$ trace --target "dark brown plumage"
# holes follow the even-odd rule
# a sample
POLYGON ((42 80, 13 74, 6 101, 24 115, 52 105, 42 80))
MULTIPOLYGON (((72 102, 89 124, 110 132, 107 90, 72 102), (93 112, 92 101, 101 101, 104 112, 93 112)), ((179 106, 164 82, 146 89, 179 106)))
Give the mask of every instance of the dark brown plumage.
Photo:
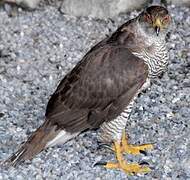
MULTIPOLYGON (((99 127, 104 123, 116 119, 134 99, 139 92, 147 80, 149 75, 154 76, 154 74, 161 72, 165 67, 165 47, 161 46, 163 50, 163 55, 155 49, 161 45, 156 42, 161 42, 163 36, 157 37, 159 32, 152 31, 154 23, 152 28, 148 20, 141 22, 143 17, 147 18, 142 12, 138 17, 124 24, 111 36, 105 39, 92 48, 75 67, 60 83, 55 92, 51 97, 48 103, 45 116, 45 123, 36 131, 33 134, 25 144, 18 150, 16 154, 10 157, 7 162, 13 165, 18 164, 21 160, 30 159, 35 155, 45 148, 61 142, 65 142, 85 130, 99 127), (149 29, 150 39, 148 40, 143 30, 149 29), (163 61, 157 63, 155 58, 163 56, 163 61), (146 51, 145 58, 143 53, 146 51), (150 61, 153 59, 153 63, 150 61)), ((159 19, 155 19, 155 24, 161 26, 159 19)), ((157 7, 153 5, 152 9, 156 9, 157 7)), ((162 12, 162 8, 157 10, 162 12)), ((125 126, 121 125, 122 130, 125 126)))
POLYGON ((133 55, 128 49, 121 45, 111 43, 109 44, 106 43, 98 48, 95 47, 94 50, 90 51, 83 59, 62 81, 48 103, 46 114, 46 118, 50 120, 52 124, 55 124, 69 132, 75 132, 82 131, 88 128, 93 128, 97 127, 105 121, 111 120, 118 116, 128 104, 146 80, 148 73, 147 65, 141 60, 133 55))

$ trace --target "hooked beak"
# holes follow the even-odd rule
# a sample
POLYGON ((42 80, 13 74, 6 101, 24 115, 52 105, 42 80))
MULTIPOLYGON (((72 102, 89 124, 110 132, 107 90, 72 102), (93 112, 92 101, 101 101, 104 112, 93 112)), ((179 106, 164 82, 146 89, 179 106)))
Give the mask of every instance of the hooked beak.
POLYGON ((153 26, 158 37, 161 27, 162 29, 162 24, 160 18, 156 18, 155 23, 154 21, 153 26))
POLYGON ((160 31, 160 27, 156 26, 155 29, 157 36, 158 36, 160 31))

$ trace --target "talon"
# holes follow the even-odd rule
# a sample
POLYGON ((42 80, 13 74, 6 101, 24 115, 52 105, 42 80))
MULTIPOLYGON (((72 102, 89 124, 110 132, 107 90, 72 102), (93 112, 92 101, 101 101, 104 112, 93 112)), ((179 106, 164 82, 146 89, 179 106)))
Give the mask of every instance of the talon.
POLYGON ((101 161, 100 161, 96 163, 95 162, 94 167, 97 166, 104 166, 108 163, 101 161))
POLYGON ((147 152, 143 150, 140 150, 139 152, 144 155, 147 156, 147 152))
POLYGON ((149 165, 149 163, 145 161, 143 161, 138 164, 140 165, 142 166, 143 165, 149 165))
POLYGON ((125 161, 123 157, 123 153, 129 153, 135 155, 142 153, 146 155, 146 154, 145 150, 154 148, 152 144, 147 144, 136 146, 138 145, 129 145, 126 136, 125 131, 123 131, 122 136, 121 142, 115 141, 113 145, 111 146, 104 144, 100 145, 103 146, 114 151, 116 156, 117 162, 109 162, 107 163, 103 162, 99 162, 94 165, 94 166, 99 165, 101 165, 109 169, 120 169, 127 173, 128 174, 147 173, 151 171, 151 169, 147 166, 149 165, 147 162, 143 161, 140 163, 135 163, 129 164, 125 161))
POLYGON ((122 152, 122 147, 121 143, 115 142, 114 143, 114 147, 116 158, 118 162, 117 163, 113 162, 109 162, 104 165, 105 164, 103 164, 105 168, 112 169, 121 169, 128 174, 132 174, 135 173, 133 174, 142 173, 147 173, 151 171, 151 169, 149 167, 145 166, 149 164, 146 162, 141 162, 141 164, 133 163, 134 164, 129 164, 124 160, 122 152))

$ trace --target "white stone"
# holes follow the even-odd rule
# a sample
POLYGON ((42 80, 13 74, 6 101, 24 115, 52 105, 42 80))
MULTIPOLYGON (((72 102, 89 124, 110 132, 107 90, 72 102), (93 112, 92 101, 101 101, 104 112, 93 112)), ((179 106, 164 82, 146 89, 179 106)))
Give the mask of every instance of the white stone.
POLYGON ((117 16, 119 13, 124 12, 125 12, 136 9, 141 8, 143 4, 144 4, 148 1, 144 0, 133 1, 129 0, 113 0, 115 1, 109 0, 64 0, 62 6, 62 11, 67 14, 77 16, 88 16, 96 18, 107 18, 117 16))

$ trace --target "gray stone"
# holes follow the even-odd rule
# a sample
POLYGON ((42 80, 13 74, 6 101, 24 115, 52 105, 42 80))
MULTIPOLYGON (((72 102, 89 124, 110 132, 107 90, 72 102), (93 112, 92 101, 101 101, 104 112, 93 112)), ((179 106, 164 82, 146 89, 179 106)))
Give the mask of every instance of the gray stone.
POLYGON ((62 4, 62 11, 67 14, 69 14, 75 16, 88 16, 96 18, 108 18, 116 16, 120 13, 129 11, 135 9, 141 8, 147 1, 148 0, 140 0, 136 1, 126 0, 83 0, 64 0, 62 4))
POLYGON ((37 8, 37 7, 39 4, 41 0, 16 0, 16 2, 17 4, 30 9, 34 9, 37 8))
MULTIPOLYGON (((148 0, 139 0, 137 1, 125 0, 79 0, 64 0, 62 3, 61 9, 64 13, 75 16, 90 16, 90 17, 103 19, 106 18, 111 18, 117 16, 119 13, 128 12, 132 10, 142 8, 146 5, 147 5, 152 1, 148 0)), ((187 5, 185 6, 190 6, 190 0, 166 0, 167 4, 170 3, 182 6, 187 5)), ((156 5, 160 4, 160 0, 153 0, 152 3, 156 5)))

